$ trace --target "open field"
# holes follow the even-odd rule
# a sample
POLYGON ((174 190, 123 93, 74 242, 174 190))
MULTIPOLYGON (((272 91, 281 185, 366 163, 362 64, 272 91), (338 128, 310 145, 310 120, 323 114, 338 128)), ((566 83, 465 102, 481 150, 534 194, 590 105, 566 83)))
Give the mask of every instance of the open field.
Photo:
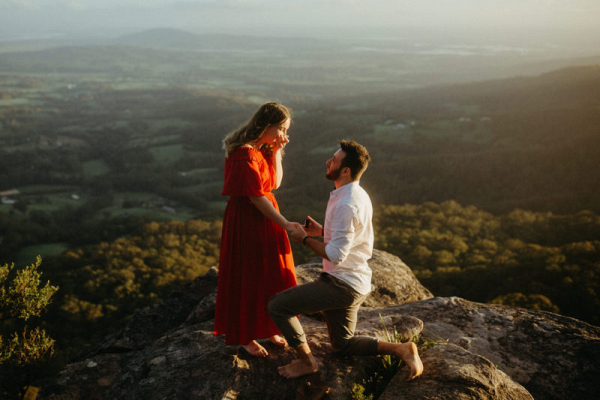
POLYGON ((15 266, 18 268, 34 263, 38 255, 42 257, 42 261, 46 257, 59 255, 71 248, 67 243, 46 243, 44 244, 38 244, 22 248, 17 255, 15 266))
POLYGON ((151 147, 149 150, 153 157, 156 162, 168 162, 174 160, 180 159, 184 154, 183 144, 174 144, 176 145, 159 146, 155 147, 151 147))
POLYGON ((84 174, 91 176, 96 176, 103 175, 109 172, 110 168, 104 160, 100 159, 96 159, 94 160, 87 161, 82 164, 84 174))

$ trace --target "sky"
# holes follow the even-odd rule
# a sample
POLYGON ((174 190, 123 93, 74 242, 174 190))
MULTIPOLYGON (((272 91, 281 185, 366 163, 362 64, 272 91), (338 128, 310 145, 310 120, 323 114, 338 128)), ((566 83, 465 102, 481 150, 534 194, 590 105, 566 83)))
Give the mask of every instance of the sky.
POLYGON ((184 29, 196 33, 218 33, 261 36, 268 35, 312 37, 355 35, 392 35, 411 29, 435 36, 458 34, 475 39, 486 36, 516 41, 532 38, 565 39, 582 46, 594 46, 600 41, 600 0, 313 0, 0 0, 0 37, 1 41, 45 37, 62 37, 71 35, 107 37, 161 27, 184 29))

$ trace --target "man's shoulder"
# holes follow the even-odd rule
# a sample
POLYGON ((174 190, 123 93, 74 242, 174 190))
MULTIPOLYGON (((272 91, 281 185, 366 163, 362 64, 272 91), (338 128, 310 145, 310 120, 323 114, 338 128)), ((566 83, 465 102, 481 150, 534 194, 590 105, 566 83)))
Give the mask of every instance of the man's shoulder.
POLYGON ((371 203, 370 198, 366 192, 361 188, 358 190, 354 189, 353 192, 341 199, 338 203, 336 207, 339 210, 347 209, 351 210, 355 213, 358 213, 366 207, 372 207, 371 203))
POLYGON ((335 199, 330 199, 330 203, 329 206, 333 209, 338 209, 347 207, 355 209, 360 209, 367 205, 371 204, 370 198, 368 194, 357 182, 353 184, 348 185, 347 189, 335 197, 335 199))
POLYGON ((357 184, 352 187, 351 190, 350 196, 347 196, 355 203, 363 204, 366 203, 371 204, 370 196, 369 195, 364 188, 357 184))

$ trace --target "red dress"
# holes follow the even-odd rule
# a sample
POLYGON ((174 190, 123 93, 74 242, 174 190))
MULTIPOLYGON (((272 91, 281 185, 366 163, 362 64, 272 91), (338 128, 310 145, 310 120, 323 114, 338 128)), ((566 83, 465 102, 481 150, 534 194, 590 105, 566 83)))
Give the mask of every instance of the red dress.
POLYGON ((275 188, 275 170, 270 159, 266 159, 260 151, 246 147, 240 147, 226 158, 223 194, 230 196, 224 215, 221 241, 214 334, 218 335, 225 334, 225 343, 229 345, 238 344, 245 345, 254 339, 265 338, 280 333, 268 314, 267 305, 270 297, 279 292, 296 285, 295 269, 289 240, 286 230, 265 217, 251 202, 248 196, 265 196, 279 210, 274 196, 270 191, 275 188))

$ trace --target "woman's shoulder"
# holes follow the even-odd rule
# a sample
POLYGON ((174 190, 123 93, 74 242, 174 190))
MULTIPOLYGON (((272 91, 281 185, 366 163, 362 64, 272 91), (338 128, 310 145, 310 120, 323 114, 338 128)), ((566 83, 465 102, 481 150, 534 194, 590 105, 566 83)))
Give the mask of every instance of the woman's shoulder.
POLYGON ((248 159, 257 158, 261 153, 257 150, 252 147, 246 146, 240 146, 231 153, 229 155, 227 158, 232 159, 248 159))

